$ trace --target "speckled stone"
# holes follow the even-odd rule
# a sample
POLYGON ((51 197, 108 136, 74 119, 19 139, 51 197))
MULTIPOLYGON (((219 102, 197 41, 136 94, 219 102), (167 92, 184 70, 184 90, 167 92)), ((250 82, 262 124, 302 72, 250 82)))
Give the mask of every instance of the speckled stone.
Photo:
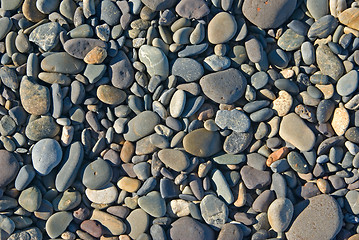
POLYGON ((332 78, 337 81, 342 76, 344 72, 344 68, 343 64, 339 59, 330 49, 327 45, 319 45, 316 51, 316 57, 318 66, 322 74, 328 75, 332 78))
POLYGON ((48 112, 50 108, 50 92, 48 88, 39 84, 36 83, 30 80, 28 77, 24 76, 21 81, 20 86, 20 98, 22 105, 27 112, 34 115, 42 115, 48 112))

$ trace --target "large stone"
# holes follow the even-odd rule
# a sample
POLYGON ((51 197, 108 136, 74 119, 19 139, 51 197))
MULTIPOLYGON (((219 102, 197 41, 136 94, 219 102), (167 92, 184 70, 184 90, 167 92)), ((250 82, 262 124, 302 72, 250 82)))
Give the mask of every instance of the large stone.
POLYGON ((185 150, 189 153, 195 156, 202 157, 208 157, 213 155, 217 153, 222 149, 222 145, 220 137, 220 134, 217 132, 207 131, 206 129, 202 128, 193 131, 186 135, 183 140, 183 145, 185 150))
POLYGON ((189 165, 190 163, 188 157, 182 151, 174 149, 163 149, 158 152, 158 156, 161 161, 167 166, 172 169, 178 172, 185 170, 189 165))
POLYGON ((344 67, 342 62, 331 50, 328 46, 324 45, 319 45, 316 51, 316 57, 318 66, 322 74, 330 76, 332 78, 337 81, 344 73, 344 67))
POLYGON ((299 116, 294 113, 291 113, 285 116, 284 116, 281 122, 279 132, 280 137, 284 140, 290 143, 301 151, 307 151, 311 150, 314 146, 316 138, 312 131, 299 116))
POLYGON ((299 212, 299 216, 295 216, 293 223, 286 234, 287 240, 312 239, 334 239, 335 237, 342 227, 343 217, 341 209, 336 200, 332 197, 328 195, 323 194, 318 196, 313 197, 295 206, 295 212, 299 212))
POLYGON ((171 227, 169 231, 169 240, 181 240, 185 239, 198 240, 215 240, 216 238, 214 232, 209 226, 198 221, 190 217, 182 217, 177 220, 171 224, 171 227))
POLYGON ((29 139, 34 141, 38 141, 44 138, 52 138, 56 136, 59 132, 60 128, 53 118, 50 116, 44 116, 42 117, 32 121, 26 126, 25 130, 25 134, 29 139))
POLYGON ((76 58, 80 59, 84 59, 87 54, 94 48, 97 47, 106 48, 106 43, 98 39, 82 38, 74 38, 76 39, 71 39, 65 42, 63 46, 65 51, 70 55, 76 58))
POLYGON ((202 18, 210 13, 210 10, 207 4, 204 0, 181 0, 177 5, 175 9, 179 16, 189 19, 198 19, 202 18))
POLYGON ((160 48, 155 47, 148 45, 142 45, 139 50, 139 57, 140 61, 146 65, 147 71, 150 76, 154 76, 156 75, 160 76, 164 79, 168 77, 169 73, 169 65, 167 57, 160 48))
POLYGON ((85 67, 85 63, 81 60, 75 58, 69 55, 68 53, 64 52, 57 52, 59 53, 54 53, 45 57, 41 62, 41 66, 42 70, 49 72, 52 72, 68 74, 77 74, 83 71, 85 67))
POLYGON ((201 214, 205 222, 209 225, 216 230, 217 230, 221 229, 226 222, 229 214, 228 208, 226 204, 218 198, 211 194, 209 194, 204 197, 201 202, 200 205, 201 214))
POLYGON ((232 15, 226 12, 220 12, 212 18, 208 25, 208 39, 210 43, 215 44, 225 43, 232 39, 236 33, 237 31, 237 23, 232 15))
POLYGON ((34 168, 40 175, 45 175, 49 174, 52 170, 54 168, 59 164, 62 158, 62 149, 60 145, 57 141, 53 139, 47 138, 48 139, 43 139, 36 143, 33 148, 32 151, 32 160, 34 168))
POLYGON ((170 8, 176 4, 177 2, 177 0, 141 0, 142 3, 154 11, 162 11, 166 9, 170 8))
POLYGON ((24 106, 25 111, 33 115, 42 115, 48 112, 50 108, 50 92, 48 88, 39 84, 36 83, 30 80, 28 77, 24 76, 21 81, 20 86, 20 98, 23 108, 24 106))
POLYGON ((347 26, 356 30, 359 30, 359 9, 355 7, 353 8, 349 8, 345 10, 341 13, 339 14, 338 18, 341 23, 347 26))
POLYGON ((130 141, 136 141, 154 132, 154 127, 158 124, 160 123, 160 119, 158 115, 156 113, 149 111, 144 111, 139 114, 128 122, 128 132, 124 134, 124 136, 125 140, 130 141))
POLYGON ((12 180, 14 180, 19 170, 19 164, 15 156, 11 153, 5 150, 0 150, 0 188, 6 187, 12 180))
POLYGON ((59 23, 55 22, 49 22, 51 23, 46 23, 39 26, 34 29, 29 36, 29 41, 33 42, 45 51, 49 51, 54 48, 57 44, 59 39, 59 34, 61 30, 61 27, 59 23))
POLYGON ((125 89, 127 88, 133 83, 134 79, 134 71, 132 65, 127 56, 123 51, 119 51, 117 55, 113 58, 110 61, 108 70, 109 72, 109 77, 113 86, 121 89, 125 89))
POLYGON ((46 231, 50 238, 56 238, 62 234, 66 229, 70 223, 73 219, 72 213, 63 211, 62 212, 58 212, 54 214, 46 221, 46 225, 45 227, 46 231))

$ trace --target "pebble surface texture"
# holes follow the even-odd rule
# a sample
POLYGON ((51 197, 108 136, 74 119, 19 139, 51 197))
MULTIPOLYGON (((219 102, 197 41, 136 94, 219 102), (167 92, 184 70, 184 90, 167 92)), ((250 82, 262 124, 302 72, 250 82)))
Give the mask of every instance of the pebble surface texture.
POLYGON ((299 240, 359 240, 359 0, 0 0, 0 240, 82 239, 87 240, 246 240, 276 239, 299 240))

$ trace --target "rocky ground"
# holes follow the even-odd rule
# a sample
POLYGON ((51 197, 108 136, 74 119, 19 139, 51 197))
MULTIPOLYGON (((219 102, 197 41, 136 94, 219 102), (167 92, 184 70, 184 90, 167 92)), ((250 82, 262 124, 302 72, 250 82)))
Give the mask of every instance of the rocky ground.
POLYGON ((359 1, 347 0, 64 0, 0 0, 0 240, 82 239, 121 240, 243 240, 279 239, 298 240, 359 240, 359 220, 359 1))

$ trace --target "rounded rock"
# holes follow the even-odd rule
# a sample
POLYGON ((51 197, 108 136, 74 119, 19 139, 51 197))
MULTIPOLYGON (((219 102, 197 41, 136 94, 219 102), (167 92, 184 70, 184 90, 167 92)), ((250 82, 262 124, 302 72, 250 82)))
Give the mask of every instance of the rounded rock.
POLYGON ((62 149, 60 145, 56 140, 47 138, 39 141, 35 144, 32 150, 32 155, 31 155, 34 168, 39 174, 44 176, 45 175, 49 174, 52 170, 54 168, 59 164, 62 158, 63 152, 62 154, 62 149))
POLYGON ((212 18, 208 25, 208 39, 210 43, 215 44, 225 43, 232 39, 236 33, 237 31, 237 23, 232 15, 226 12, 220 12, 212 18))

